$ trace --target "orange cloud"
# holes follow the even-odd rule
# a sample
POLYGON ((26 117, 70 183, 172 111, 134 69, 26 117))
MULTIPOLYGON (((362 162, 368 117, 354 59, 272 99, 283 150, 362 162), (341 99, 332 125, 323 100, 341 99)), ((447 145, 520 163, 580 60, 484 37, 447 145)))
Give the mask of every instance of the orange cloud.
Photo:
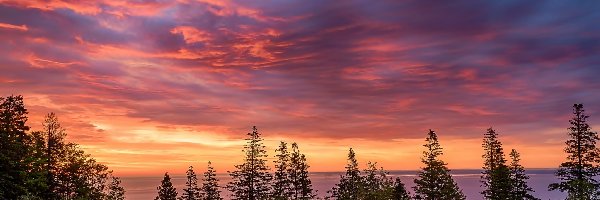
POLYGON ((11 29, 21 31, 28 31, 28 27, 25 25, 15 25, 3 23, 0 23, 0 28, 11 29))

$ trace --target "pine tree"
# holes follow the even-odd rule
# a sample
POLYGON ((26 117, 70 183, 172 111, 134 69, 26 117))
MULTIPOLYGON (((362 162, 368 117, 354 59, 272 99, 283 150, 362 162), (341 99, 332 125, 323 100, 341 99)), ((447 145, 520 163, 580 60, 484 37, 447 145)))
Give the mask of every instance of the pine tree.
POLYGON ((229 173, 232 178, 231 182, 227 186, 228 190, 232 192, 232 199, 254 200, 261 199, 266 199, 270 197, 270 187, 269 187, 272 176, 269 172, 269 168, 266 164, 267 153, 263 144, 263 140, 260 136, 260 134, 254 125, 252 132, 248 134, 247 143, 244 147, 245 157, 244 163, 235 166, 237 170, 229 173))
POLYGON ((211 162, 209 160, 207 170, 204 174, 203 182, 202 187, 202 192, 204 197, 203 200, 220 200, 224 199, 220 196, 220 192, 218 182, 219 181, 216 177, 216 172, 212 166, 211 162))
POLYGON ((387 177, 389 173, 382 168, 377 168, 376 162, 369 162, 366 169, 364 171, 364 177, 362 178, 363 182, 361 190, 360 199, 371 200, 387 199, 391 199, 393 195, 394 185, 393 181, 387 177))
POLYGON ((523 166, 520 165, 520 154, 514 149, 512 149, 510 155, 511 159, 510 170, 511 187, 510 198, 512 200, 540 200, 529 193, 534 192, 532 188, 527 185, 527 180, 530 178, 526 174, 523 166))
POLYGON ((572 200, 577 200, 600 199, 600 183, 594 178, 600 174, 600 167, 598 163, 600 160, 600 152, 595 143, 599 140, 597 132, 593 132, 586 121, 589 116, 585 115, 582 103, 573 105, 573 113, 575 116, 569 121, 572 127, 568 127, 570 139, 566 141, 566 145, 565 152, 568 154, 567 161, 561 164, 556 174, 561 180, 559 183, 553 183, 549 185, 549 190, 557 190, 568 193, 567 199, 572 200))
POLYGON ((276 170, 274 176, 273 191, 272 198, 278 200, 284 200, 291 196, 290 183, 289 175, 288 174, 289 168, 290 162, 289 164, 290 155, 287 148, 287 143, 281 141, 279 147, 279 148, 275 151, 279 153, 275 156, 278 158, 274 161, 276 170))
POLYGON ((190 166, 186 173, 187 182, 186 180, 186 186, 183 190, 182 196, 179 198, 182 200, 198 200, 202 199, 199 187, 198 186, 196 174, 193 169, 193 166, 190 166))
POLYGON ((176 189, 171 182, 171 179, 167 172, 166 172, 162 181, 161 180, 161 184, 158 188, 157 186, 158 194, 158 196, 154 199, 157 200, 176 200, 177 198, 177 194, 176 189))
POLYGON ((26 194, 26 175, 28 170, 28 166, 26 162, 26 155, 28 155, 28 147, 26 144, 28 138, 26 133, 30 128, 26 125, 28 112, 24 105, 22 96, 9 96, 5 98, 0 97, 0 183, 0 199, 16 199, 20 196, 26 194))
POLYGON ((434 131, 430 130, 424 146, 428 149, 423 152, 422 162, 426 165, 419 173, 418 178, 414 180, 416 186, 414 187, 415 193, 415 199, 432 200, 462 200, 467 199, 452 178, 449 170, 446 165, 448 165, 437 157, 443 155, 442 148, 439 143, 436 133, 434 131))
POLYGON ((125 198, 125 190, 121 185, 120 186, 121 182, 120 178, 116 177, 112 177, 112 180, 109 187, 109 192, 107 196, 106 200, 124 200, 125 198))
POLYGON ((292 143, 292 152, 290 156, 290 165, 288 168, 288 174, 290 182, 291 193, 290 198, 295 200, 298 199, 305 200, 312 199, 316 197, 315 191, 313 191, 312 187, 312 183, 309 177, 308 167, 310 167, 307 163, 305 155, 300 153, 297 143, 292 143))
POLYGON ((483 156, 484 160, 483 173, 482 171, 481 181, 485 190, 481 192, 485 199, 494 200, 501 200, 510 199, 511 186, 510 179, 510 171, 506 163, 501 142, 498 139, 498 134, 490 127, 484 135, 484 138, 482 146, 485 152, 483 156))
POLYGON ((61 152, 65 148, 65 144, 64 139, 66 135, 65 130, 60 124, 57 117, 54 113, 49 113, 46 117, 43 124, 44 130, 42 133, 46 141, 45 149, 46 167, 45 171, 47 180, 46 178, 48 188, 46 196, 50 199, 54 199, 58 198, 57 193, 58 184, 55 179, 60 172, 60 168, 61 162, 64 158, 61 152))
POLYGON ((393 194, 393 200, 411 200, 409 192, 406 190, 405 185, 404 185, 399 177, 397 177, 394 183, 393 194))
POLYGON ((348 159, 346 169, 346 173, 340 177, 339 183, 335 185, 330 192, 331 193, 331 197, 340 200, 352 200, 359 199, 360 194, 363 187, 362 184, 362 180, 361 173, 358 167, 358 162, 357 162, 355 153, 351 147, 348 154, 348 159))

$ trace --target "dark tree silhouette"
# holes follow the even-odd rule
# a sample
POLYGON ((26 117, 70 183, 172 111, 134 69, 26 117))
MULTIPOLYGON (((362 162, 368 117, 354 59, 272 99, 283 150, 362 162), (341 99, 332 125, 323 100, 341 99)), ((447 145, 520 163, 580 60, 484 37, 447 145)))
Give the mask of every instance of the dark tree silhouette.
POLYGON ((60 187, 55 180, 56 176, 60 173, 60 162, 62 158, 61 152, 65 147, 64 139, 66 135, 65 130, 60 124, 57 117, 54 113, 49 113, 46 118, 43 124, 44 130, 42 133, 46 141, 46 153, 45 157, 47 158, 46 165, 46 181, 48 188, 46 197, 53 199, 59 198, 56 194, 56 190, 60 187))
POLYGON ((112 177, 112 180, 109 187, 109 191, 106 199, 109 200, 124 200, 125 198, 125 190, 121 185, 120 186, 121 182, 120 178, 116 177, 112 177))
POLYGON ((193 166, 190 166, 188 170, 186 172, 186 180, 187 178, 186 184, 186 188, 183 189, 183 191, 182 195, 180 199, 183 200, 198 200, 202 199, 201 196, 200 190, 198 186, 198 183, 196 174, 193 169, 193 166))
POLYGON ((410 200, 411 198, 409 193, 406 189, 405 186, 400 179, 401 178, 396 178, 394 183, 393 194, 393 200, 410 200))
POLYGON ((501 200, 510 199, 511 188, 510 177, 510 171, 506 163, 501 142, 498 139, 498 134, 490 127, 484 135, 484 138, 482 146, 485 152, 483 156, 484 160, 483 173, 482 171, 481 181, 485 190, 481 192, 485 199, 496 200, 501 200))
POLYGON ((527 180, 530 178, 526 174, 523 166, 520 165, 520 154, 514 149, 512 149, 510 155, 511 160, 510 169, 511 188, 510 195, 510 200, 540 200, 534 197, 531 193, 535 191, 527 185, 527 180))
POLYGON ((292 195, 290 187, 291 187, 290 177, 288 174, 290 162, 290 155, 287 147, 287 143, 281 141, 279 146, 276 150, 277 156, 276 154, 277 160, 274 161, 276 170, 274 175, 273 184, 273 189, 272 198, 277 200, 282 199, 287 199, 292 195))
POLYGON ((209 160, 207 170, 204 174, 204 176, 202 186, 203 200, 220 200, 224 199, 220 196, 220 192, 218 182, 219 181, 216 177, 216 172, 212 166, 211 162, 209 160))
POLYGON ((567 200, 575 199, 579 200, 600 199, 600 183, 594 178, 600 174, 600 168, 598 164, 600 160, 600 150, 595 146, 599 138, 597 132, 593 132, 586 121, 590 117, 584 114, 583 104, 574 104, 573 109, 574 117, 569 121, 571 125, 568 129, 570 138, 566 142, 565 152, 568 154, 567 161, 561 164, 556 174, 561 181, 557 183, 553 183, 549 185, 549 190, 557 190, 568 193, 567 200))
POLYGON ((270 182, 272 178, 271 174, 269 172, 269 168, 266 164, 267 153, 263 144, 263 140, 260 135, 255 126, 254 126, 251 133, 248 133, 247 143, 244 147, 245 157, 244 163, 235 166, 237 170, 229 173, 232 178, 231 182, 227 186, 228 190, 232 192, 232 199, 254 200, 259 199, 265 199, 270 197, 270 182))
POLYGON ((154 199, 157 200, 175 200, 177 199, 177 195, 176 188, 175 189, 172 183, 170 177, 167 172, 166 174, 165 172, 163 180, 161 181, 161 185, 157 188, 158 192, 158 196, 154 199))
POLYGON ((22 195, 26 195, 27 191, 26 187, 26 174, 28 167, 26 158, 28 147, 26 143, 28 139, 26 132, 30 129, 26 124, 28 112, 24 105, 22 96, 9 96, 5 98, 0 96, 0 183, 0 199, 16 199, 22 195))
POLYGON ((346 173, 340 177, 340 181, 334 187, 330 192, 331 194, 331 198, 342 200, 350 200, 359 199, 360 191, 363 187, 362 184, 362 180, 361 173, 358 167, 358 162, 357 162, 355 153, 351 147, 348 154, 348 156, 346 169, 346 173))
POLYGON ((391 199, 393 195, 394 185, 393 180, 387 178, 388 173, 382 168, 377 168, 376 162, 369 162, 366 169, 364 171, 364 177, 362 178, 363 182, 360 195, 362 199, 371 200, 387 199, 391 199))
POLYGON ((467 199, 452 178, 449 170, 446 165, 448 165, 437 157, 442 156, 442 148, 439 143, 436 133, 434 131, 430 130, 424 146, 428 149, 423 152, 422 162, 426 165, 419 173, 418 178, 414 180, 416 186, 414 187, 415 193, 415 199, 432 200, 462 200, 467 199))
POLYGON ((306 200, 315 198, 316 196, 312 188, 312 183, 310 179, 308 170, 309 166, 307 163, 306 158, 304 154, 300 153, 297 143, 292 143, 292 152, 290 156, 290 165, 288 168, 288 175, 290 182, 290 188, 291 192, 290 199, 297 199, 306 200))

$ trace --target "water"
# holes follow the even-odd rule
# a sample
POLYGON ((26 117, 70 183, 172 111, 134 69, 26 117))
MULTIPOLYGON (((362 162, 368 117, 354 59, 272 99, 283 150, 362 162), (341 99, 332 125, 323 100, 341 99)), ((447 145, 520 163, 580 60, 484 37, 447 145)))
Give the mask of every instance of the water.
MULTIPOLYGON (((157 193, 156 187, 161 184, 162 176, 154 176, 152 177, 122 177, 122 183, 127 192, 126 196, 128 200, 153 200, 157 193)), ((565 199, 565 194, 555 191, 550 192, 547 189, 548 184, 555 182, 558 180, 553 174, 554 170, 548 169, 536 169, 527 171, 530 177, 529 184, 535 191, 534 195, 542 200, 553 199, 565 199)), ((482 199, 480 192, 482 189, 480 186, 480 170, 453 170, 452 173, 454 178, 467 197, 467 199, 471 199, 475 200, 482 199)), ((317 172, 311 174, 311 179, 313 183, 313 188, 317 190, 318 195, 322 197, 338 182, 341 172, 317 172)), ((395 177, 399 177, 411 192, 414 185, 413 180, 417 171, 392 171, 389 176, 395 177)), ((185 175, 171 175, 172 181, 180 195, 185 184, 185 175)), ((224 186, 230 179, 227 174, 218 174, 221 186, 224 186)), ((229 192, 222 189, 222 195, 227 199, 229 192)))

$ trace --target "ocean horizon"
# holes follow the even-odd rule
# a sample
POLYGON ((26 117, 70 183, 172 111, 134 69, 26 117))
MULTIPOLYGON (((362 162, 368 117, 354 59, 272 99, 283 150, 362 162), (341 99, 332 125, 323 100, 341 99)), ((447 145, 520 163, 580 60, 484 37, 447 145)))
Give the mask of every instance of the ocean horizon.
MULTIPOLYGON (((163 177, 162 174, 155 176, 125 176, 121 177, 123 186, 126 190, 126 199, 131 200, 145 200, 154 199, 157 194, 157 189, 163 177)), ((529 185, 535 190, 534 195, 542 200, 553 199, 564 199, 567 194, 557 191, 548 191, 548 185, 559 180, 554 174, 557 169, 527 169, 526 172, 530 177, 528 181, 529 185)), ((483 189, 480 182, 481 170, 477 169, 454 169, 451 173, 454 179, 462 190, 469 200, 478 200, 483 198, 480 193, 483 189)), ((325 197, 330 189, 338 182, 340 177, 345 172, 311 172, 310 177, 313 185, 313 189, 317 190, 318 197, 325 197)), ((414 184, 413 180, 417 177, 417 170, 391 170, 389 174, 391 178, 400 177, 407 189, 413 194, 412 188, 414 184)), ((182 192, 186 181, 186 175, 182 173, 170 173, 173 184, 177 189, 179 196, 182 192)), ((227 173, 217 173, 223 199, 230 199, 228 191, 224 188, 225 184, 231 180, 227 173)), ((197 172, 198 178, 201 179, 201 172, 197 172)))

